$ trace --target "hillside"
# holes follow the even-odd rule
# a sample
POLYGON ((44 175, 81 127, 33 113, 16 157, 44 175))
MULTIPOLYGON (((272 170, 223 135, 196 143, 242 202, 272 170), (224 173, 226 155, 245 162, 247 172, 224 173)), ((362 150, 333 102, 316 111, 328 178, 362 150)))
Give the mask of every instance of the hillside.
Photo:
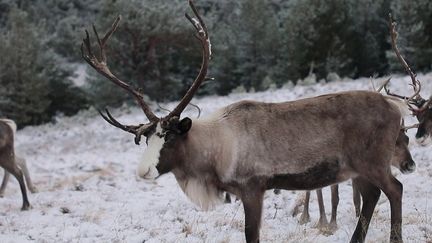
MULTIPOLYGON (((153 182, 144 181, 136 176, 136 168, 145 145, 137 146, 133 143, 133 136, 111 126, 102 120, 95 110, 87 110, 73 117, 57 118, 55 124, 27 127, 17 133, 17 154, 26 158, 34 183, 40 189, 38 193, 28 195, 33 208, 29 211, 21 212, 21 195, 15 179, 11 180, 4 198, 0 198, 0 242, 229 242, 243 242, 244 215, 240 201, 222 205, 210 212, 201 212, 183 194, 171 173, 153 182)), ((338 213, 338 230, 332 235, 322 235, 314 226, 319 216, 315 193, 311 198, 311 222, 305 225, 298 225, 298 218, 291 217, 291 211, 297 197, 301 192, 284 191, 279 195, 275 195, 270 191, 266 193, 261 231, 261 242, 348 242, 357 222, 354 211, 350 182, 344 182, 340 188, 340 201, 338 213)), ((409 131, 411 152, 418 168, 413 174, 405 175, 395 172, 398 178, 404 185, 403 208, 403 233, 405 242, 432 242, 432 164, 432 147, 422 147, 415 143, 413 130, 409 131)), ((360 79, 305 86, 298 86, 256 93, 242 93, 221 97, 205 97, 192 101, 202 108, 202 117, 223 106, 243 99, 272 102, 285 101, 345 90, 371 90, 370 79, 360 79)), ((367 242, 388 242, 390 227, 390 213, 388 199, 382 194, 375 211, 367 237, 367 242)), ((112 111, 113 115, 126 124, 143 123, 144 116, 139 109, 127 107, 112 111)), ((411 91, 408 77, 394 77, 391 84, 392 90, 409 95, 411 91)), ((432 74, 418 75, 423 84, 423 96, 428 97, 432 88, 432 74)), ((330 212, 329 189, 325 189, 324 194, 328 216, 330 212)), ((191 107, 185 114, 195 118, 197 111, 191 107)), ((168 108, 173 107, 175 103, 164 104, 168 108)), ((412 124, 415 119, 409 118, 406 123, 412 124)), ((384 81, 380 78, 375 84, 384 81)))

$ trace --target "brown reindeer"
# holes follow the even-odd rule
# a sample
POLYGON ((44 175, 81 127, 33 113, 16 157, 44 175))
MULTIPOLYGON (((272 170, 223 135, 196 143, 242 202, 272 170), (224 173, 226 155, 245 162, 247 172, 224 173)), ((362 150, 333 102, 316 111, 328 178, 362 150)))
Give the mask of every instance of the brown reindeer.
MULTIPOLYGON (((396 143, 396 149, 390 163, 404 174, 412 173, 415 169, 416 165, 412 158, 412 157, 408 148, 409 138, 406 134, 406 127, 402 124, 396 143)), ((322 193, 321 189, 316 190, 319 208, 320 217, 317 226, 320 230, 326 233, 330 233, 337 228, 336 215, 337 217, 337 209, 339 201, 338 185, 331 185, 331 201, 332 207, 330 224, 328 223, 325 210, 322 193)), ((295 206, 293 217, 298 213, 298 209, 303 203, 304 207, 300 219, 300 224, 304 224, 310 221, 309 209, 310 191, 307 191, 305 195, 304 200, 295 206)), ((360 210, 361 198, 359 190, 353 185, 353 200, 355 208, 356 216, 360 217, 360 210)))
MULTIPOLYGON (((15 155, 15 162, 17 166, 21 168, 24 174, 24 176, 28 189, 33 193, 37 192, 37 188, 33 185, 27 165, 26 160, 23 158, 15 155)), ((0 187, 0 197, 3 197, 6 188, 10 177, 10 173, 6 170, 4 170, 4 175, 3 180, 0 187)), ((12 128, 14 136, 15 138, 17 127, 14 121, 9 119, 0 119, 0 121, 6 122, 12 128)))
POLYGON ((194 120, 187 117, 181 119, 181 114, 206 77, 211 53, 207 28, 190 0, 190 5, 197 19, 186 15, 197 31, 196 36, 201 45, 203 57, 201 68, 197 77, 190 88, 175 109, 162 119, 156 116, 142 98, 142 94, 114 75, 108 67, 105 50, 109 38, 118 27, 119 17, 110 29, 101 39, 94 28, 101 55, 97 58, 92 50, 88 31, 82 45, 82 54, 84 59, 97 71, 122 88, 128 91, 136 100, 149 120, 147 124, 131 125, 124 125, 113 118, 109 112, 100 115, 110 124, 135 135, 135 143, 139 143, 142 135, 146 138, 147 147, 142 161, 138 167, 138 176, 147 179, 155 179, 168 172, 172 172, 181 188, 192 201, 204 209, 210 209, 223 200, 223 192, 232 193, 241 199, 245 213, 245 234, 247 242, 259 242, 259 235, 264 192, 269 189, 308 190, 316 189, 341 182, 352 178, 363 198, 361 215, 350 242, 364 242, 370 221, 381 191, 385 193, 389 199, 391 208, 391 242, 402 242, 402 184, 390 173, 391 159, 395 150, 395 142, 399 134, 402 115, 398 101, 374 92, 362 91, 343 92, 282 103, 266 103, 251 101, 241 101, 222 108, 208 117, 194 120))
MULTIPOLYGON (((23 204, 21 210, 27 210, 30 208, 30 204, 28 200, 24 178, 21 168, 17 165, 16 160, 14 148, 14 130, 13 125, 10 120, 1 119, 0 122, 0 166, 10 173, 15 176, 19 183, 23 199, 23 204)), ((7 175, 5 171, 5 176, 7 175)))

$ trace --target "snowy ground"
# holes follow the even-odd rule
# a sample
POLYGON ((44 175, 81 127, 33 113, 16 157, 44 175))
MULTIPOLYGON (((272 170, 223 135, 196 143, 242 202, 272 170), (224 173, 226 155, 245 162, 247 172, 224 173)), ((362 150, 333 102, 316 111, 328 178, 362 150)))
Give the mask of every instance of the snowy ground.
MULTIPOLYGON (((22 201, 18 186, 14 178, 10 183, 4 198, 0 198, 0 242, 189 242, 243 242, 244 215, 240 202, 222 205, 210 212, 199 211, 183 194, 171 174, 164 176, 152 183, 137 178, 135 170, 145 145, 134 146, 133 136, 108 125, 91 109, 71 118, 57 118, 57 123, 25 128, 17 133, 17 153, 27 158, 28 164, 39 193, 29 195, 33 209, 25 212, 20 211, 22 201)), ((332 235, 322 235, 314 226, 318 219, 318 211, 315 194, 312 194, 311 209, 312 222, 305 225, 298 225, 298 219, 291 216, 292 208, 299 192, 283 191, 281 195, 275 195, 270 191, 266 194, 261 233, 261 242, 348 242, 356 224, 350 184, 346 182, 340 186, 340 204, 338 212, 338 230, 332 235)), ((411 142, 410 147, 413 157, 417 164, 417 171, 409 175, 397 175, 404 185, 403 212, 403 232, 405 242, 432 242, 432 166, 430 162, 432 155, 431 147, 422 147, 413 142, 414 131, 410 131, 411 142)), ((225 97, 207 97, 193 101, 203 109, 203 116, 223 106, 242 99, 250 99, 264 101, 284 101, 344 90, 370 89, 369 79, 352 80, 309 86, 301 86, 250 94, 235 94, 225 97)), ((388 199, 382 195, 375 212, 367 238, 367 242, 387 242, 389 236, 390 216, 388 199)), ((123 123, 136 123, 144 121, 142 112, 135 108, 125 108, 112 111, 123 123)), ((392 85, 394 91, 408 90, 409 77, 393 78, 392 85)), ((418 76, 423 82, 424 97, 432 90, 432 74, 418 76)), ((325 188, 324 192, 328 214, 330 211, 329 190, 325 188)), ((191 108, 186 114, 192 117, 197 113, 191 108)), ((168 109, 175 104, 167 104, 168 109)), ((409 119, 408 125, 414 120, 409 119)))

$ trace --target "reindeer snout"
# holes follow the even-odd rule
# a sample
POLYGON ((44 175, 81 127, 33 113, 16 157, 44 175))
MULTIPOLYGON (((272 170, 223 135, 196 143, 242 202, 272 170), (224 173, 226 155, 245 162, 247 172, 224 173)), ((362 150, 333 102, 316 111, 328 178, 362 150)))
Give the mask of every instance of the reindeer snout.
POLYGON ((424 146, 425 146, 429 145, 432 141, 431 137, 428 135, 424 135, 421 137, 417 137, 416 135, 416 141, 419 145, 424 146))
POLYGON ((159 173, 158 172, 156 168, 151 166, 149 167, 147 167, 139 166, 137 173, 139 177, 143 178, 144 179, 153 179, 157 177, 159 173))
POLYGON ((402 166, 401 171, 404 174, 408 174, 414 172, 416 168, 416 165, 414 161, 413 160, 409 160, 409 161, 404 162, 402 166))

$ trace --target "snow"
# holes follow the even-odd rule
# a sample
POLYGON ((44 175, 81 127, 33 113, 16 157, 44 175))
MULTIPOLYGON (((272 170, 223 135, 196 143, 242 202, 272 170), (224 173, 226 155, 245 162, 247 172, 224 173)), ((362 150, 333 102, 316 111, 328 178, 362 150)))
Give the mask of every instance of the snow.
MULTIPOLYGON (((56 123, 30 127, 18 131, 16 147, 17 154, 26 158, 33 181, 39 192, 28 196, 33 208, 29 211, 19 211, 22 203, 18 185, 13 178, 9 184, 4 197, 0 199, 0 242, 190 242, 244 242, 244 217, 242 205, 239 201, 219 206, 214 211, 204 212, 196 208, 181 191, 171 173, 153 181, 147 181, 137 178, 136 169, 146 145, 135 146, 133 136, 111 126, 102 120, 94 110, 87 110, 73 117, 57 118, 56 123)), ((292 217, 291 212, 297 197, 303 192, 283 191, 279 196, 270 191, 266 192, 261 231, 261 242, 348 242, 356 224, 350 181, 340 185, 340 202, 338 212, 338 230, 332 235, 323 235, 314 226, 319 217, 317 202, 314 192, 311 198, 311 222, 305 225, 298 225, 299 216, 292 217)), ((414 143, 414 131, 409 130, 411 140, 410 149, 418 168, 413 174, 405 175, 395 172, 398 178, 404 185, 403 208, 403 234, 405 242, 427 242, 432 240, 432 167, 429 162, 432 157, 432 149, 414 143)), ((225 97, 212 96, 194 100, 202 109, 202 118, 221 107, 239 100, 248 99, 263 101, 284 101, 344 90, 371 89, 370 79, 358 79, 306 86, 298 86, 256 93, 233 94, 225 97)), ((387 242, 389 238, 390 218, 388 199, 382 194, 374 213, 366 242, 387 242)), ((145 118, 140 109, 123 107, 112 111, 113 115, 125 124, 138 124, 145 118)), ((392 77, 391 90, 408 95, 411 91, 409 77, 392 77)), ((417 76, 423 82, 423 97, 427 97, 432 89, 432 74, 417 76)), ((325 188, 324 195, 328 217, 330 212, 330 190, 325 188)), ((194 117, 197 113, 195 108, 191 107, 186 110, 186 115, 194 117)), ((409 125, 416 121, 410 117, 405 124, 409 125)), ((172 108, 176 103, 168 103, 165 107, 172 108)), ((375 80, 376 86, 385 80, 375 80)))

